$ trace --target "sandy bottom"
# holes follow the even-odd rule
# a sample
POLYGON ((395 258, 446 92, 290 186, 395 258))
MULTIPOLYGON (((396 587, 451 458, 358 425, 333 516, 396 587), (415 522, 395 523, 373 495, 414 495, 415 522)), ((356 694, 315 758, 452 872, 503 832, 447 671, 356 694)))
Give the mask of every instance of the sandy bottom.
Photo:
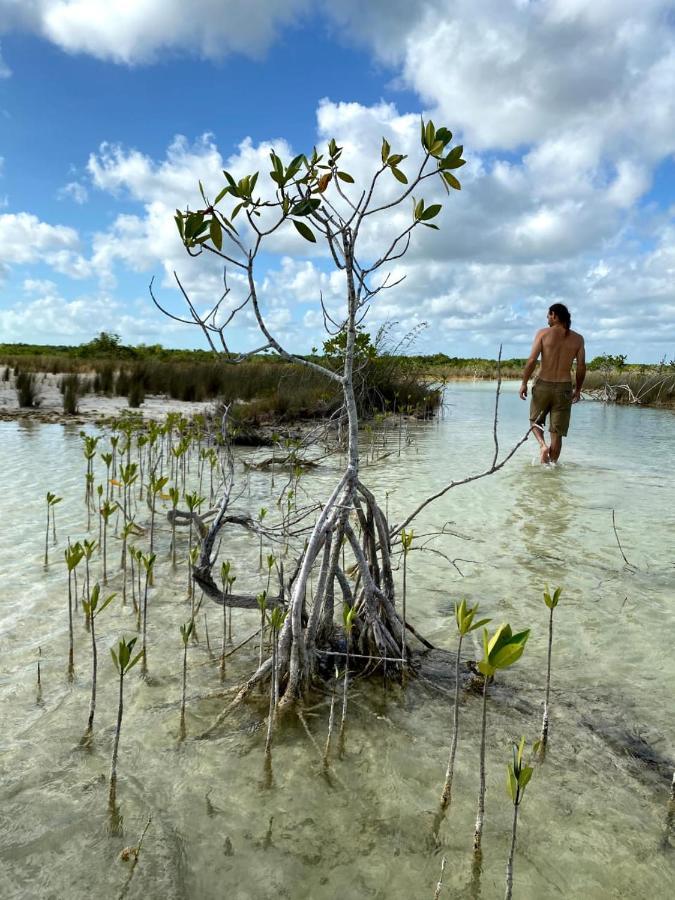
POLYGON ((63 398, 59 388, 62 376, 42 372, 38 377, 39 406, 35 408, 23 408, 19 407, 13 376, 7 381, 0 381, 0 420, 26 418, 47 422, 58 422, 81 423, 110 419, 131 411, 147 419, 161 419, 171 412, 176 412, 188 417, 213 407, 213 403, 177 401, 165 395, 147 395, 142 405, 136 408, 130 408, 126 397, 89 393, 80 398, 78 402, 78 412, 73 415, 66 415, 63 410, 63 398))

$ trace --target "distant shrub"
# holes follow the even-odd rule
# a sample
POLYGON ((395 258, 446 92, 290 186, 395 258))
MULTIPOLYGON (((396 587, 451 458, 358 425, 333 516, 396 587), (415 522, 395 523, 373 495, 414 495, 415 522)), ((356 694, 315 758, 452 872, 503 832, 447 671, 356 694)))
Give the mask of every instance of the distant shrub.
POLYGON ((128 396, 130 385, 130 372, 124 369, 120 369, 115 380, 114 393, 119 396, 128 396))
POLYGON ((3 371, 3 378, 2 380, 6 382, 9 381, 10 377, 10 367, 6 365, 3 371))
POLYGON ((94 392, 109 395, 113 393, 115 385, 115 378, 116 368, 113 363, 103 362, 96 365, 96 372, 94 380, 94 392))
POLYGON ((83 390, 84 386, 79 377, 75 372, 61 377, 59 388, 63 398, 63 410, 65 414, 73 415, 79 412, 78 401, 83 390))
POLYGON ((40 401, 36 375, 32 372, 23 372, 19 371, 17 375, 15 384, 18 402, 20 407, 25 408, 34 408, 39 406, 40 401))
POLYGON ((145 397, 145 390, 141 379, 132 377, 130 381, 127 395, 129 407, 136 408, 140 407, 144 401, 145 397))

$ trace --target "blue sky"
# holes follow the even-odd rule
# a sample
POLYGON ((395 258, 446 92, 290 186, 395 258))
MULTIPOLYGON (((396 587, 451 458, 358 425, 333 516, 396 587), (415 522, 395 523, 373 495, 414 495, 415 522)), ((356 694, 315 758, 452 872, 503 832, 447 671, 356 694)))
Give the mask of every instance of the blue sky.
MULTIPOLYGON (((506 356, 526 355, 533 331, 545 323, 545 310, 552 302, 567 302, 592 354, 622 352, 635 362, 675 357, 675 3, 617 0, 449 0, 327 3, 221 0, 111 2, 103 6, 87 0, 0 0, 0 340, 79 344, 103 329, 119 333, 126 342, 203 347, 199 333, 164 319, 150 301, 147 288, 151 276, 166 303, 177 309, 174 268, 202 307, 218 295, 223 273, 209 261, 187 259, 174 232, 173 209, 195 203, 197 178, 217 192, 221 168, 267 170, 270 145, 285 154, 303 152, 335 135, 358 178, 372 172, 383 135, 412 154, 421 114, 451 128, 465 147, 462 192, 445 199, 438 231, 420 235, 394 274, 407 276, 400 287, 379 296, 369 315, 370 331, 389 321, 398 337, 425 321, 417 351, 495 356, 501 342, 506 356)), ((266 253, 258 276, 271 324, 287 347, 303 352, 323 340, 318 294, 338 316, 343 296, 324 255, 290 236, 266 253)), ((232 333, 232 347, 243 350, 261 343, 250 320, 244 317, 232 333)), ((390 222, 370 234, 367 252, 376 253, 390 222)))

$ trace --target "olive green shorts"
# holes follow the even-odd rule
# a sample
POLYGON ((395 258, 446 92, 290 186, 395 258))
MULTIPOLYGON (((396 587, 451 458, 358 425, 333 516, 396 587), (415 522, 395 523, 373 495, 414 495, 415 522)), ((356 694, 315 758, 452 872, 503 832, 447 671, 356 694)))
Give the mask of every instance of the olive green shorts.
POLYGON ((569 428, 573 391, 571 382, 553 382, 536 380, 532 388, 529 419, 532 424, 544 425, 546 418, 550 413, 549 426, 550 432, 566 436, 569 428))

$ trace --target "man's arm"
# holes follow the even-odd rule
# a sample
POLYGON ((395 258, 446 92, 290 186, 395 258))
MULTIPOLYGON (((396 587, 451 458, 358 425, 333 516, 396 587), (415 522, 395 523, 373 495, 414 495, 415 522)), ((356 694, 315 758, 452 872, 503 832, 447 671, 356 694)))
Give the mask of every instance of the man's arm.
POLYGON ((576 357, 576 384, 572 399, 573 404, 577 402, 581 399, 581 391, 585 377, 586 372, 585 351, 585 347, 583 338, 581 338, 581 344, 576 357))
POLYGON ((519 394, 520 398, 524 400, 527 396, 528 382, 536 367, 537 361, 542 349, 541 337, 542 333, 540 330, 535 336, 531 352, 526 362, 523 373, 523 379, 520 387, 519 394))

